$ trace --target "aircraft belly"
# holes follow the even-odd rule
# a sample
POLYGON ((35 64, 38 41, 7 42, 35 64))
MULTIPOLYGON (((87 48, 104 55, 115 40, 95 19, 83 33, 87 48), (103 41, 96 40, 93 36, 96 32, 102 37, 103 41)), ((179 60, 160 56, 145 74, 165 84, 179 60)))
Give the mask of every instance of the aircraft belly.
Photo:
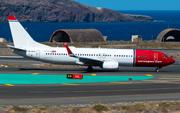
POLYGON ((75 65, 78 60, 74 58, 64 57, 43 57, 45 58, 41 59, 44 63, 45 62, 56 64, 69 65, 75 65))
POLYGON ((133 58, 120 58, 122 59, 118 59, 120 60, 118 61, 120 66, 133 66, 133 58))

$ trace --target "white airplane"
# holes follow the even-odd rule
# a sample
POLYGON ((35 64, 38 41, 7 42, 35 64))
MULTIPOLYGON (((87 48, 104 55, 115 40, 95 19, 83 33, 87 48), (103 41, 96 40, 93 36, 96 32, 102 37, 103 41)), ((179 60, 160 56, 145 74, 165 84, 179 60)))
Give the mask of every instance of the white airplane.
POLYGON ((9 15, 8 18, 12 36, 14 44, 14 46, 8 45, 7 46, 12 49, 13 52, 24 57, 49 63, 67 65, 81 65, 88 66, 87 71, 92 71, 93 70, 92 66, 98 66, 102 68, 102 69, 111 70, 118 69, 120 65, 121 66, 127 66, 148 67, 157 67, 156 71, 159 72, 159 69, 163 67, 171 64, 175 62, 175 60, 169 57, 165 54, 160 52, 147 50, 131 49, 117 49, 95 48, 84 48, 68 47, 64 42, 64 47, 52 47, 45 45, 39 43, 33 40, 31 37, 19 22, 13 15, 9 15))

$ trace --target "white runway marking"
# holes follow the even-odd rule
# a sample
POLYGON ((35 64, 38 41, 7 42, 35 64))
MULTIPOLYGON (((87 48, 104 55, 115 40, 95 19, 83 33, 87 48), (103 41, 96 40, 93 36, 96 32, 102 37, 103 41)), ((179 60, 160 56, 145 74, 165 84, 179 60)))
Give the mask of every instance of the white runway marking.
POLYGON ((161 79, 180 79, 180 78, 158 78, 161 79))
POLYGON ((23 58, 25 57, 19 56, 0 56, 0 58, 23 58))

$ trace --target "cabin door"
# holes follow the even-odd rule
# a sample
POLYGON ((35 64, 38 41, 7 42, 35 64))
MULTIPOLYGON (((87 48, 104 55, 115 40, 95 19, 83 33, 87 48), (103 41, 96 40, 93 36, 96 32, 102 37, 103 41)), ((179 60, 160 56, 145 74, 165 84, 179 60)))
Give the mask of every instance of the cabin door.
POLYGON ((158 61, 158 53, 154 53, 154 61, 158 61))

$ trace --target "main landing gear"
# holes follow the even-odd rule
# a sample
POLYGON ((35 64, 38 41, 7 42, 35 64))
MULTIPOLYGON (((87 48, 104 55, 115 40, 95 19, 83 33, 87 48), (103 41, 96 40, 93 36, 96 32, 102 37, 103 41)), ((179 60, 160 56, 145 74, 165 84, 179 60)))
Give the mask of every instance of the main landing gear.
POLYGON ((87 70, 88 72, 92 72, 93 70, 92 66, 88 66, 87 70))

